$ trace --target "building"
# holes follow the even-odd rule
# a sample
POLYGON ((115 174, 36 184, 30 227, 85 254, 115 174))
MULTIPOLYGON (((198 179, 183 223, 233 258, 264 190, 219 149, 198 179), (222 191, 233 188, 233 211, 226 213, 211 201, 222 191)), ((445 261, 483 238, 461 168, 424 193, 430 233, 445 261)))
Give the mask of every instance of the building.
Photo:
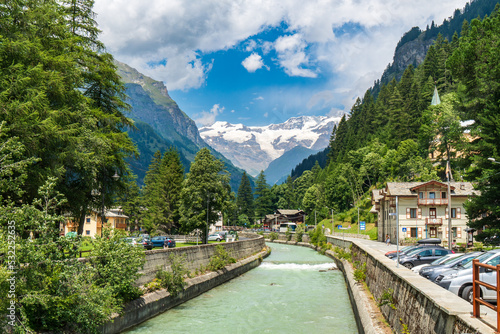
POLYGON ((448 194, 448 182, 430 181, 428 182, 408 182, 404 183, 388 182, 386 188, 372 191, 372 203, 378 216, 378 241, 384 241, 387 234, 390 236, 391 242, 396 243, 397 225, 396 213, 399 218, 399 236, 400 240, 407 238, 439 238, 444 241, 448 240, 448 219, 451 214, 452 232, 452 238, 457 243, 467 243, 466 224, 467 220, 463 204, 470 197, 478 194, 470 182, 450 182, 450 194, 448 194), (448 212, 448 201, 450 201, 451 212, 448 212))
MULTIPOLYGON (((127 230, 128 216, 124 215, 122 208, 113 208, 105 211, 105 226, 114 229, 123 230, 127 230)), ((93 211, 85 217, 85 221, 82 236, 87 236, 94 237, 102 234, 102 230, 101 213, 93 211)), ((60 234, 65 235, 69 232, 78 232, 78 223, 70 219, 65 222, 60 224, 60 234)))
POLYGON ((279 231, 280 224, 285 222, 304 223, 306 215, 304 211, 300 210, 290 210, 278 209, 275 214, 266 215, 265 219, 263 221, 264 228, 269 229, 273 231, 279 231))

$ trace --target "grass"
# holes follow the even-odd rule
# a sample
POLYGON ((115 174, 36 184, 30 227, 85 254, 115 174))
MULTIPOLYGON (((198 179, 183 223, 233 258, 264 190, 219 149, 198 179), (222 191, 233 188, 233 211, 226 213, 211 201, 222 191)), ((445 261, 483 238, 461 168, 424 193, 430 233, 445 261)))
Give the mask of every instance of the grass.
MULTIPOLYGON (((352 226, 348 229, 343 229, 333 228, 333 232, 338 233, 358 234, 358 222, 352 223, 340 221, 335 221, 333 225, 340 225, 344 227, 352 226)), ((366 231, 359 230, 359 234, 369 235, 370 240, 377 240, 377 236, 378 230, 374 223, 366 223, 366 231)), ((332 224, 330 219, 325 219, 318 223, 319 226, 322 226, 324 224, 325 228, 332 230, 332 224)))

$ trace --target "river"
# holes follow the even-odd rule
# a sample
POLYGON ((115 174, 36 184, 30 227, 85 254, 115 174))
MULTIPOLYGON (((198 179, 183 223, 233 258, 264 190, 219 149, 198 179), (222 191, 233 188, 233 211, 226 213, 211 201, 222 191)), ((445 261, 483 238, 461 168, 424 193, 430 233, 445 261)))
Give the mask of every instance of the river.
POLYGON ((234 279, 141 324, 126 332, 128 334, 136 333, 147 334, 172 333, 325 333, 353 334, 358 332, 343 276, 331 259, 311 249, 303 247, 270 243, 273 252, 260 266, 234 279))

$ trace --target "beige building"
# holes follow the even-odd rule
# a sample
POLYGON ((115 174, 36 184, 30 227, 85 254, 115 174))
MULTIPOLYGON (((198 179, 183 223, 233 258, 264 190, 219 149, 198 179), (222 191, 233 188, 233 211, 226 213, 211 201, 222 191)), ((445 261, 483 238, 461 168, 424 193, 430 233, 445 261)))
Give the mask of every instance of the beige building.
POLYGON ((451 215, 452 231, 452 238, 457 243, 467 243, 466 223, 467 219, 463 205, 470 195, 474 197, 477 193, 470 182, 450 182, 450 194, 448 194, 448 186, 447 182, 430 181, 428 182, 410 182, 404 183, 388 182, 384 189, 377 189, 372 192, 372 203, 378 216, 378 241, 384 241, 387 234, 390 236, 391 242, 395 243, 397 232, 397 225, 396 212, 399 219, 399 239, 412 238, 439 238, 444 241, 448 241, 448 220, 451 215), (450 200, 451 212, 448 212, 448 204, 450 200))
MULTIPOLYGON (((114 229, 127 230, 128 216, 124 215, 122 208, 113 208, 105 211, 105 217, 106 221, 105 226, 114 229)), ((94 237, 97 235, 101 235, 102 231, 102 227, 101 216, 100 212, 93 212, 85 217, 85 221, 82 236, 87 236, 94 237)), ((60 231, 61 235, 65 235, 69 232, 78 232, 78 224, 71 220, 67 220, 66 222, 60 224, 60 231)))

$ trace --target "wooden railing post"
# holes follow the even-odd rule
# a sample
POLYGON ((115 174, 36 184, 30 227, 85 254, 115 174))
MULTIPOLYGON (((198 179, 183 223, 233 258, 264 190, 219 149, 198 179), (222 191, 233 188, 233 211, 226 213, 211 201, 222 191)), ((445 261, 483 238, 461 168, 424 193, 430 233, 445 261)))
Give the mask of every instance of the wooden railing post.
POLYGON ((498 263, 496 266, 496 282, 497 302, 496 306, 497 316, 497 332, 500 328, 500 309, 499 305, 500 299, 500 266, 498 263))
POLYGON ((473 261, 473 312, 473 316, 476 317, 480 317, 480 303, 476 300, 480 298, 480 288, 477 282, 478 280, 479 282, 479 260, 475 259, 473 261))

